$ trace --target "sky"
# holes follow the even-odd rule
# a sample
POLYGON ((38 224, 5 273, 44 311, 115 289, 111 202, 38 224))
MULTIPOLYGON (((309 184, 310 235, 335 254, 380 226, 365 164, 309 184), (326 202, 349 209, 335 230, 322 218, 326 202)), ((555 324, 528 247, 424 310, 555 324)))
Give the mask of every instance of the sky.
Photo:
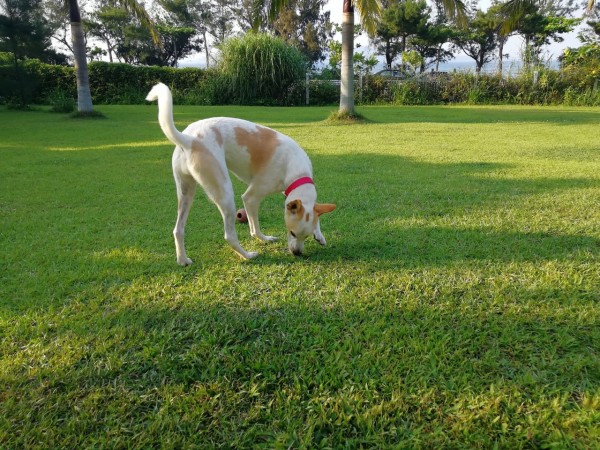
MULTIPOLYGON (((563 35, 564 41, 560 43, 554 43, 546 47, 544 55, 545 59, 551 59, 555 60, 561 55, 563 50, 568 47, 577 47, 581 45, 577 39, 578 28, 574 31, 563 35)), ((520 53, 523 43, 523 39, 519 36, 511 36, 505 46, 505 53, 509 54, 509 61, 516 61, 520 60, 520 53)), ((324 10, 330 12, 331 21, 335 23, 341 24, 342 20, 342 0, 328 0, 324 10)), ((205 58, 200 53, 187 58, 180 63, 181 66, 205 66, 205 58)), ((376 53, 374 49, 368 45, 368 38, 364 35, 355 39, 355 43, 359 43, 361 46, 359 50, 368 55, 376 53)), ((453 61, 467 67, 469 62, 475 63, 468 57, 463 52, 457 55, 453 61)), ((480 8, 487 10, 491 4, 491 0, 480 0, 479 3, 480 8)), ((374 69, 375 72, 384 68, 383 62, 380 62, 374 69)), ((341 41, 341 37, 339 34, 334 38, 341 41)), ((497 62, 490 63, 495 67, 497 62)))
MULTIPOLYGON (((577 30, 563 35, 564 41, 560 43, 554 43, 546 48, 548 55, 555 59, 562 54, 563 50, 569 47, 577 47, 581 45, 577 39, 577 30)), ((513 36, 509 38, 504 51, 510 55, 509 60, 520 60, 520 51, 524 40, 519 36, 513 36)), ((325 9, 330 11, 331 17, 331 21, 335 23, 341 23, 342 19, 342 0, 329 0, 325 9)), ((491 0, 480 0, 479 7, 484 10, 488 9, 491 3, 491 0)), ((365 48, 368 44, 368 38, 364 36, 357 40, 362 46, 361 51, 365 51, 365 48)), ((464 54, 457 54, 455 61, 473 61, 469 57, 464 54)), ((374 53, 374 49, 366 49, 366 53, 374 53)), ((338 35, 337 40, 342 39, 338 35)))

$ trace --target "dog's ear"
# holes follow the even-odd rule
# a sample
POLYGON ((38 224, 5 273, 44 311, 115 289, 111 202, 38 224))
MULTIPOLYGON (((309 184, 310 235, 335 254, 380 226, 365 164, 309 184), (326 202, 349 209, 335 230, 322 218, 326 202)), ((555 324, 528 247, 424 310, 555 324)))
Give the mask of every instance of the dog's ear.
POLYGON ((293 214, 303 214, 304 209, 302 203, 300 199, 296 199, 288 203, 286 207, 289 212, 293 214))
POLYGON ((334 211, 336 209, 336 205, 334 204, 321 204, 317 203, 314 208, 314 211, 317 216, 334 211))

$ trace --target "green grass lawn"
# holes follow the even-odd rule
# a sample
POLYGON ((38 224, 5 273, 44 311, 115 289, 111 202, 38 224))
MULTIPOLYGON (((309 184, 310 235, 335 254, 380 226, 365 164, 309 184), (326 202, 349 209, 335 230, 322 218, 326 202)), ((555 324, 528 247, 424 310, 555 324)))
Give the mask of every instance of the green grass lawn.
MULTIPOLYGON (((358 110, 371 122, 353 126, 325 125, 330 108, 174 107, 179 128, 194 120, 215 115, 232 115, 272 126, 296 139, 312 158, 320 201, 337 203, 338 209, 321 220, 328 247, 309 242, 304 257, 295 258, 286 252, 282 195, 266 198, 260 214, 264 233, 281 237, 279 244, 264 244, 250 239, 247 225, 237 225, 243 246, 261 253, 258 259, 242 263, 224 241, 221 216, 200 190, 188 222, 186 245, 194 264, 184 269, 176 265, 172 231, 176 215, 176 200, 170 165, 171 146, 158 128, 156 105, 99 107, 107 120, 75 120, 41 111, 23 113, 0 109, 0 448, 468 448, 600 448, 600 109, 519 107, 365 107, 358 110)), ((235 185, 238 200, 244 186, 235 185)))

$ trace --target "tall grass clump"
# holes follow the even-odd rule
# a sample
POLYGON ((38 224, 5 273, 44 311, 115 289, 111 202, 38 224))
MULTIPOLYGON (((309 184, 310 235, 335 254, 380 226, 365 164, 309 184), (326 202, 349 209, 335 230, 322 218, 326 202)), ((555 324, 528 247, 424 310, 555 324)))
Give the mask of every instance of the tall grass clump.
POLYGON ((224 43, 219 66, 221 73, 227 81, 223 87, 226 91, 225 95, 233 104, 262 104, 283 105, 293 103, 293 92, 296 92, 295 86, 303 81, 305 74, 306 64, 302 55, 299 50, 285 43, 282 39, 264 34, 256 33, 251 33, 241 37, 231 38, 224 43))

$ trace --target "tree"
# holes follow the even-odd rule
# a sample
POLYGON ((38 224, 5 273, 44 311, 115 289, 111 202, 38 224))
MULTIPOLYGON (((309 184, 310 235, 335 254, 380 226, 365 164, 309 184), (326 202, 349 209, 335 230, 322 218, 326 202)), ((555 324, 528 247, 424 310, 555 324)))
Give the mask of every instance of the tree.
POLYGON ((41 0, 1 0, 0 5, 0 39, 0 51, 12 53, 14 62, 17 68, 18 61, 24 57, 36 58, 46 61, 52 60, 55 54, 51 47, 51 30, 44 22, 41 0))
MULTIPOLYGON (((329 72, 332 79, 339 79, 340 77, 341 62, 342 56, 342 43, 336 40, 332 40, 329 44, 329 67, 322 72, 329 72)), ((362 52, 354 52, 353 59, 354 77, 369 74, 377 64, 377 59, 375 55, 366 55, 362 52)), ((355 25, 355 37, 360 35, 362 32, 360 25, 355 25)))
POLYGON ((21 60, 27 57, 40 59, 46 62, 65 62, 67 58, 61 58, 50 46, 51 29, 47 27, 43 19, 41 0, 1 0, 0 5, 0 52, 6 52, 12 54, 12 60, 14 68, 14 74, 7 79, 2 79, 0 89, 6 92, 6 96, 21 107, 26 107, 30 100, 34 82, 28 80, 26 75, 21 70, 21 60))
MULTIPOLYGON (((352 0, 343 0, 342 44, 342 57, 341 86, 340 105, 339 112, 342 113, 354 114, 354 108, 353 64, 352 60, 354 48, 354 35, 353 31, 354 25, 354 12, 355 6, 352 0)), ((363 26, 372 37, 376 28, 375 24, 377 19, 380 15, 380 6, 378 0, 358 0, 356 4, 363 26)), ((446 13, 451 17, 457 17, 462 21, 464 16, 465 8, 462 0, 439 0, 443 3, 446 13)))
MULTIPOLYGON (((354 115, 354 71, 353 64, 354 42, 354 15, 355 5, 352 0, 343 0, 342 40, 341 63, 341 78, 340 101, 339 113, 354 115)), ((363 26, 369 34, 373 34, 375 30, 375 23, 380 14, 380 3, 376 0, 358 0, 356 4, 361 20, 363 26)))
POLYGON ((85 27, 91 35, 99 39, 105 44, 110 62, 113 62, 113 56, 122 62, 120 49, 124 47, 126 42, 125 31, 130 25, 131 21, 130 15, 125 8, 106 5, 95 11, 91 16, 91 20, 85 22, 85 27))
POLYGON ((585 22, 587 27, 584 28, 578 35, 578 39, 584 44, 600 44, 600 6, 597 6, 593 11, 589 11, 588 18, 585 22))
POLYGON ((410 45, 412 49, 420 54, 422 58, 422 63, 420 69, 421 73, 429 66, 435 64, 435 70, 438 71, 440 63, 448 61, 454 57, 453 49, 447 50, 442 46, 451 40, 455 34, 453 28, 442 22, 440 23, 429 24, 420 31, 419 34, 411 39, 410 45))
POLYGON ((431 10, 427 6, 425 0, 405 0, 401 1, 395 0, 388 1, 384 5, 384 10, 382 14, 373 39, 378 51, 385 55, 386 65, 390 70, 395 57, 407 51, 407 41, 411 36, 423 35, 430 17, 431 10))
MULTIPOLYGON (((66 0, 68 5, 69 17, 71 25, 71 37, 76 75, 78 106, 79 113, 86 114, 93 113, 93 108, 89 80, 84 33, 80 10, 78 0, 66 0)), ((146 10, 135 0, 119 0, 121 4, 132 14, 141 21, 144 26, 150 30, 153 41, 158 45, 160 41, 157 33, 146 10)))
POLYGON ((456 45, 468 56, 474 60, 476 65, 476 72, 479 73, 484 65, 495 58, 494 51, 498 45, 496 30, 499 26, 493 14, 476 9, 469 19, 467 28, 458 31, 453 40, 456 45))
POLYGON ((160 22, 155 25, 160 37, 162 44, 160 47, 153 45, 148 30, 136 24, 125 27, 125 38, 123 43, 118 47, 117 52, 120 59, 130 64, 137 64, 176 67, 179 60, 193 52, 200 50, 200 46, 201 42, 196 41, 192 38, 197 35, 196 29, 189 27, 176 27, 160 22))
POLYGON ((192 13, 193 21, 193 25, 202 35, 204 49, 207 67, 211 65, 211 55, 208 36, 212 36, 212 44, 215 48, 221 46, 230 34, 233 28, 234 17, 232 13, 233 9, 233 0, 209 0, 205 1, 192 1, 189 6, 192 13))
POLYGON ((290 3, 285 6, 271 26, 274 33, 288 43, 297 47, 305 57, 311 66, 325 59, 324 50, 333 36, 333 26, 329 19, 330 13, 321 11, 327 1, 323 0, 290 0, 290 3))

